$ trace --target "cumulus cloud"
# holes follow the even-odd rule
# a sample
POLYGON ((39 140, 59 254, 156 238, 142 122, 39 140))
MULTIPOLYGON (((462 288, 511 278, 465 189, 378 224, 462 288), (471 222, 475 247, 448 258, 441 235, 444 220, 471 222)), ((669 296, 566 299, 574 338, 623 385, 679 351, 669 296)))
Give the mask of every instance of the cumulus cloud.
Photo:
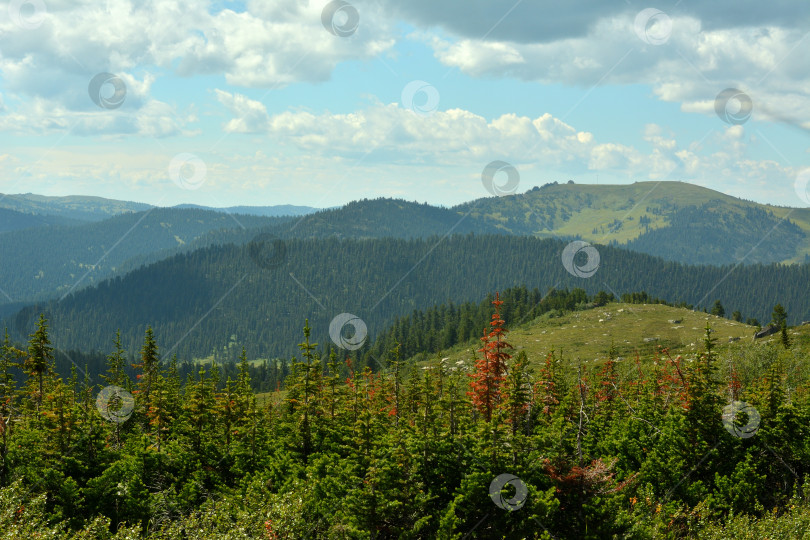
POLYGON ((234 117, 223 126, 225 131, 231 133, 256 133, 265 131, 268 127, 269 118, 266 108, 261 102, 250 99, 243 95, 236 93, 232 94, 215 88, 215 93, 218 101, 229 110, 234 117))
MULTIPOLYGON (((539 29, 534 37, 493 32, 483 38, 453 22, 441 23, 459 31, 459 35, 440 37, 435 35, 413 34, 431 46, 437 59, 445 65, 455 67, 474 77, 512 77, 528 81, 580 85, 644 83, 652 85, 654 93, 660 100, 681 103, 682 111, 714 114, 714 99, 724 88, 735 87, 748 94, 754 103, 753 120, 791 122, 803 128, 810 126, 810 75, 800 46, 807 39, 806 27, 795 22, 809 19, 810 10, 794 4, 787 12, 796 14, 792 21, 776 8, 746 10, 736 7, 727 19, 721 20, 715 10, 685 9, 668 15, 672 27, 661 44, 646 43, 634 31, 636 12, 621 8, 604 8, 593 13, 572 15, 571 29, 553 39, 539 29)), ((502 24, 520 24, 513 13, 502 24)), ((571 5, 561 3, 559 9, 572 13, 571 5)), ((539 18, 539 10, 536 19, 541 25, 550 23, 539 18)), ((525 10, 540 9, 533 5, 525 10)))
MULTIPOLYGON (((613 18, 634 16, 643 8, 626 2, 606 2, 602 0, 569 0, 565 2, 536 2, 500 3, 487 0, 411 0, 407 2, 387 0, 387 4, 394 13, 422 27, 440 27, 461 38, 522 43, 546 43, 588 36, 600 21, 613 18)), ((757 26, 776 26, 801 29, 807 28, 810 14, 807 6, 794 0, 776 0, 765 3, 758 0, 739 0, 732 2, 725 1, 705 2, 677 2, 669 14, 678 17, 689 17, 703 21, 705 29, 712 30, 757 26)))
MULTIPOLYGON (((355 34, 345 38, 330 34, 322 25, 321 14, 324 5, 321 1, 278 0, 274 2, 248 2, 245 11, 238 13, 228 8, 212 13, 208 1, 153 0, 63 1, 48 1, 47 11, 37 28, 24 28, 5 16, 0 21, 0 69, 5 93, 20 100, 20 106, 0 123, 9 128, 14 121, 25 119, 16 129, 75 126, 77 133, 90 133, 94 126, 106 133, 138 133, 144 135, 167 135, 185 131, 184 114, 150 97, 150 88, 156 77, 187 77, 220 73, 230 85, 274 89, 296 81, 325 81, 339 62, 372 57, 394 46, 390 23, 375 3, 362 8, 362 22, 355 34), (82 116, 102 113, 88 97, 88 83, 97 73, 110 72, 126 82, 126 107, 118 110, 131 118, 88 119, 82 116), (40 110, 52 110, 50 118, 36 116, 40 110)), ((233 125, 234 130, 251 129, 233 125)))
POLYGON ((237 117, 225 124, 238 131, 261 132, 278 144, 289 145, 305 155, 348 160, 361 160, 367 164, 383 163, 393 166, 423 166, 445 168, 476 167, 496 159, 505 160, 519 167, 558 172, 577 177, 598 172, 629 180, 684 180, 704 182, 717 187, 736 178, 763 181, 767 178, 788 178, 794 169, 769 161, 758 161, 748 158, 751 142, 745 139, 743 126, 728 126, 715 132, 704 141, 678 142, 670 129, 654 124, 647 124, 639 135, 651 147, 647 150, 613 141, 600 141, 591 133, 577 128, 547 113, 535 118, 509 113, 489 120, 472 112, 457 108, 421 115, 396 104, 374 104, 360 111, 345 114, 290 111, 270 116, 261 104, 246 98, 219 92, 220 100, 237 117))

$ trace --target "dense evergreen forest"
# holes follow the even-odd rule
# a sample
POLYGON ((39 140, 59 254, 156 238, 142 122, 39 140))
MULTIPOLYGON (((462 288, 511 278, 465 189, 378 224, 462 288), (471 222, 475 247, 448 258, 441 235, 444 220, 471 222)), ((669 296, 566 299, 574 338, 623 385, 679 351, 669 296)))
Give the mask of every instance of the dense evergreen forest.
MULTIPOLYGON (((480 330, 489 324, 492 294, 480 302, 466 302, 457 306, 452 303, 435 306, 425 311, 416 310, 410 315, 397 319, 393 326, 379 334, 370 346, 343 352, 357 368, 367 367, 376 373, 387 360, 388 352, 397 344, 403 359, 418 356, 428 358, 430 354, 480 337, 480 330)), ((577 309, 587 309, 615 300, 614 296, 602 291, 591 298, 582 289, 551 291, 543 296, 537 289, 529 291, 524 286, 505 289, 501 295, 506 303, 502 315, 507 324, 520 324, 542 314, 552 312, 559 314, 577 309)), ((82 375, 93 383, 101 383, 107 368, 107 353, 76 350, 63 350, 54 348, 55 373, 66 379, 77 365, 82 375)), ((264 392, 283 388, 291 366, 290 359, 275 358, 248 363, 247 368, 253 392, 264 392)), ((187 358, 178 361, 176 354, 171 355, 182 380, 194 373, 202 366, 208 369, 215 363, 223 378, 236 377, 242 349, 234 340, 206 362, 192 362, 187 358)), ((115 336, 110 336, 109 346, 115 345, 117 354, 127 359, 123 370, 129 377, 135 377, 135 371, 130 367, 135 361, 135 355, 119 349, 120 333, 116 332, 115 336)), ((622 300, 630 302, 664 303, 643 293, 625 294, 622 300)), ((323 370, 327 369, 326 361, 335 345, 331 340, 317 347, 321 360, 323 370)), ((24 373, 18 368, 13 374, 19 379, 24 373)))
POLYGON ((551 183, 522 194, 480 199, 449 208, 387 198, 365 199, 302 216, 265 217, 194 208, 147 208, 141 204, 95 198, 72 197, 52 199, 34 196, 8 196, 0 203, 25 210, 27 214, 0 207, 0 252, 7 254, 0 262, 0 276, 5 294, 0 294, 0 313, 6 314, 17 303, 47 300, 175 255, 214 245, 247 245, 258 233, 269 233, 282 239, 371 238, 426 238, 448 234, 505 235, 552 237, 570 240, 578 236, 594 243, 615 245, 683 263, 719 265, 765 263, 776 261, 801 261, 807 251, 810 211, 792 208, 786 217, 773 208, 737 199, 703 188, 679 182, 641 183, 619 186, 593 186, 551 183), (606 221, 605 215, 618 216, 606 221))
POLYGON ((164 252, 194 241, 212 231, 237 228, 239 223, 246 227, 255 227, 286 219, 243 215, 233 216, 209 210, 156 208, 142 212, 122 214, 102 221, 75 225, 58 225, 6 232, 0 235, 0 252, 6 255, 0 261, 0 280, 6 295, 3 300, 39 300, 63 295, 70 291, 99 281, 112 274, 130 259, 151 254, 156 261, 166 256, 164 252))
POLYGON ((182 358, 207 357, 229 348, 246 347, 251 358, 289 358, 295 351, 298 321, 309 318, 316 342, 327 343, 329 323, 338 314, 351 313, 365 321, 371 341, 399 317, 448 302, 480 301, 488 292, 518 285, 542 291, 583 288, 589 296, 604 290, 617 296, 633 291, 645 291, 651 296, 694 304, 698 309, 709 308, 717 298, 730 312, 739 311, 745 316, 767 321, 772 306, 782 300, 793 325, 810 318, 810 265, 688 266, 609 246, 598 246, 601 264, 593 278, 585 279, 570 275, 559 261, 566 243, 557 240, 502 236, 455 235, 425 239, 287 239, 283 259, 273 268, 260 267, 250 256, 250 244, 216 246, 178 255, 50 303, 28 307, 6 321, 15 341, 27 337, 41 311, 54 323, 53 341, 59 349, 105 350, 119 327, 124 349, 134 354, 148 324, 154 328, 159 341, 182 358), (497 273, 481 261, 491 261, 499 268, 497 273))
POLYGON ((730 262, 744 261, 748 264, 789 259, 794 255, 805 238, 805 233, 795 224, 788 220, 783 221, 763 209, 754 207, 742 208, 741 212, 723 212, 718 203, 714 201, 700 205, 683 207, 669 213, 669 227, 651 229, 645 226, 645 233, 623 246, 629 249, 693 264, 712 264, 719 259, 730 262))
MULTIPOLYGON (((496 294, 491 302, 489 326, 475 358, 467 362, 414 364, 404 362, 398 345, 388 352, 388 368, 375 373, 333 353, 321 359, 306 322, 284 392, 276 392, 261 406, 252 391, 247 355, 243 350, 237 372, 227 377, 216 365, 182 377, 175 359, 161 360, 161 345, 150 328, 145 331, 139 355, 130 367, 120 346, 112 348, 102 384, 94 384, 74 371, 66 378, 56 374, 48 320, 41 315, 25 346, 14 347, 6 336, 0 353, 0 526, 6 538, 309 538, 651 538, 693 536, 701 538, 759 538, 777 531, 806 531, 810 520, 810 457, 807 450, 807 421, 810 416, 810 373, 807 341, 782 340, 720 356, 708 325, 701 352, 672 358, 664 348, 650 357, 619 361, 613 354, 598 366, 579 365, 553 351, 543 359, 513 351, 503 313, 512 309, 496 294)), ((781 308, 771 315, 784 322, 781 308)))

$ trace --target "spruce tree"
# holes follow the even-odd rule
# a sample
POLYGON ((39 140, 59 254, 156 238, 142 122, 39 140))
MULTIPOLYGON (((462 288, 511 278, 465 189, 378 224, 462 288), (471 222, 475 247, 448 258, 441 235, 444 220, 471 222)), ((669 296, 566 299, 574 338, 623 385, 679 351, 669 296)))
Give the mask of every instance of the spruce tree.
POLYGON ((37 329, 34 333, 29 335, 28 357, 25 361, 24 365, 30 376, 36 377, 37 385, 37 389, 34 393, 36 397, 36 407, 38 412, 42 402, 44 390, 44 380, 46 376, 53 373, 53 348, 50 343, 48 335, 48 324, 43 313, 41 313, 37 325, 37 329))
POLYGON ((141 372, 137 375, 138 381, 138 393, 144 408, 148 406, 150 393, 154 385, 156 379, 159 373, 160 361, 158 349, 151 326, 148 326, 146 330, 139 363, 132 365, 141 372))

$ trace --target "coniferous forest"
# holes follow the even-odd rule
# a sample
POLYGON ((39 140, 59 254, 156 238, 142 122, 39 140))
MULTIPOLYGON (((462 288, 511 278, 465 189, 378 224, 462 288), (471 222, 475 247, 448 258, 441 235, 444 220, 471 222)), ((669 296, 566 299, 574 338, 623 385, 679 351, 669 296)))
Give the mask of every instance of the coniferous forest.
POLYGON ((591 296, 602 290, 617 296, 645 290, 650 296, 692 304, 700 309, 709 308, 715 299, 748 318, 767 319, 774 304, 784 302, 791 326, 810 319, 810 265, 755 264, 751 265, 701 266, 685 265, 610 246, 598 246, 601 259, 598 278, 585 280, 569 274, 559 261, 566 242, 554 239, 467 234, 423 239, 325 239, 287 240, 278 265, 270 269, 257 265, 249 250, 262 242, 214 246, 174 256, 59 299, 28 306, 4 320, 14 340, 24 340, 42 311, 53 321, 54 343, 64 350, 104 351, 119 328, 123 345, 129 353, 136 353, 147 325, 151 325, 159 342, 182 358, 216 356, 233 360, 244 345, 251 358, 288 358, 295 353, 302 319, 309 318, 317 342, 326 343, 330 319, 342 312, 354 313, 365 321, 370 336, 377 336, 401 318, 437 305, 471 302, 477 303, 494 291, 522 285, 536 297, 535 304, 552 289, 559 291, 581 287, 591 296), (481 258, 498 266, 497 273, 481 258))
MULTIPOLYGON (((102 538, 652 538, 672 537, 731 538, 790 537, 810 525, 807 421, 810 416, 810 375, 806 342, 793 343, 788 334, 766 346, 720 355, 708 322, 700 352, 677 357, 660 347, 651 357, 618 358, 611 350, 605 362, 587 367, 553 351, 541 359, 513 349, 503 315, 513 308, 496 293, 489 301, 489 321, 469 361, 407 362, 399 342, 386 352, 384 370, 358 366, 341 348, 321 353, 305 320, 285 384, 258 399, 252 388, 250 363, 244 349, 235 372, 227 375, 214 363, 181 376, 177 358, 165 359, 150 327, 145 331, 139 355, 129 361, 116 334, 100 382, 74 367, 66 377, 56 374, 48 320, 42 314, 26 344, 15 346, 5 334, 0 365, 0 501, 3 537, 102 538)), ((784 308, 776 307, 773 318, 786 329, 784 308)))
POLYGON ((810 74, 807 58, 810 1, 691 1, 683 2, 435 0, 8 0, 0 5, 0 540, 810 540, 810 74))

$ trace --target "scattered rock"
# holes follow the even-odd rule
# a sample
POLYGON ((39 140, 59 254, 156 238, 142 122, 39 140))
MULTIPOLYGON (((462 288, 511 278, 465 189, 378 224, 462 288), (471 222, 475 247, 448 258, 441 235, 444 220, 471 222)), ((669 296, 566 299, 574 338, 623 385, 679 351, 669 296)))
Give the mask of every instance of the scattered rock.
POLYGON ((754 339, 757 339, 769 336, 779 331, 779 327, 772 324, 765 328, 754 334, 754 339))
POLYGON ((729 337, 728 342, 729 340, 729 343, 738 341, 739 339, 740 341, 740 337, 729 337))
POLYGON ((671 319, 673 320, 669 320, 667 321, 671 324, 678 324, 682 323, 682 319, 671 319))
POLYGON ((646 342, 651 342, 658 341, 659 338, 657 337, 646 337, 648 338, 643 338, 643 341, 646 342))

